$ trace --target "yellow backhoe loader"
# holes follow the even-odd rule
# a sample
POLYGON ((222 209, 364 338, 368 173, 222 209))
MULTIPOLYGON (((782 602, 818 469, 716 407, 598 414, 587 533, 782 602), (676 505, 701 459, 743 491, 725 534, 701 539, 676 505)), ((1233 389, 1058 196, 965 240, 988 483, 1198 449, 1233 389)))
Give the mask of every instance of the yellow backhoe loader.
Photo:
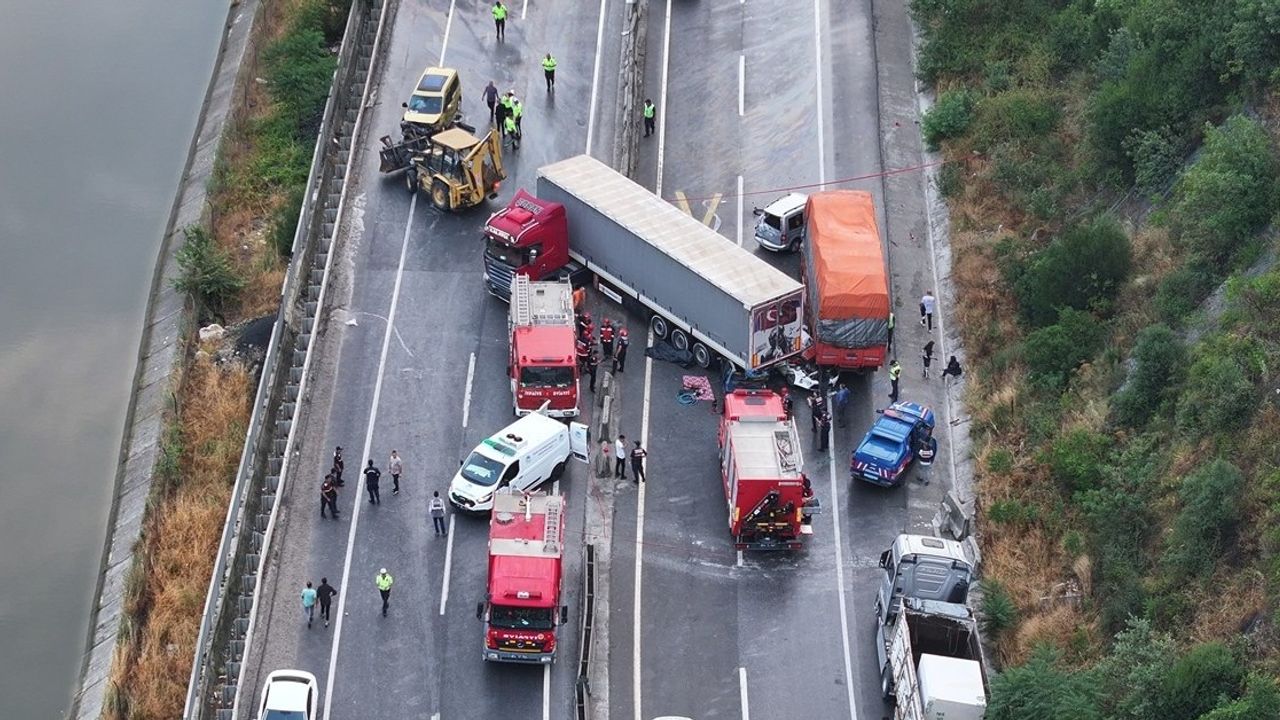
POLYGON ((460 127, 454 127, 431 135, 427 148, 410 156, 405 176, 406 187, 411 193, 420 190, 428 193, 434 205, 443 210, 455 211, 477 205, 486 199, 496 197, 501 181, 505 179, 501 153, 501 142, 496 131, 490 129, 482 139, 460 127))

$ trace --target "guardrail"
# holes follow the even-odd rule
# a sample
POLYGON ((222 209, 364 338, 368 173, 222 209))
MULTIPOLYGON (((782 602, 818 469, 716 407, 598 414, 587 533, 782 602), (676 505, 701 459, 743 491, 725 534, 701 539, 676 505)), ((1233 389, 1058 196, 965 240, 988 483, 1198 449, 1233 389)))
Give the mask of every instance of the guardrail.
POLYGON ((587 543, 584 549, 583 590, 583 609, 579 651, 578 676, 575 685, 575 704, 577 720, 591 720, 589 672, 593 639, 595 607, 595 583, 596 579, 595 544, 587 543))
POLYGON ((325 107, 292 249, 292 259, 282 287, 280 307, 264 359, 251 419, 211 578, 196 646, 183 716, 184 720, 213 717, 224 720, 235 715, 243 671, 240 659, 250 645, 258 601, 257 580, 261 578, 275 525, 277 498, 284 492, 286 472, 295 437, 294 418, 304 392, 314 343, 316 314, 324 303, 332 265, 332 246, 346 194, 345 180, 354 138, 358 136, 373 66, 379 51, 384 26, 395 0, 353 0, 339 53, 339 62, 325 107), (357 81, 360 93, 348 92, 357 81))

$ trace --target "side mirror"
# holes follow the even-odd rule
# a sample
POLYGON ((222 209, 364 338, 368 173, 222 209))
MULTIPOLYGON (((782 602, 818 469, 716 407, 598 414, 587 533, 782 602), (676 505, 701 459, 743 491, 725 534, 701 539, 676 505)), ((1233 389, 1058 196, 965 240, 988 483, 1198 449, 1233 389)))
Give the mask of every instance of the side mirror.
POLYGON ((885 568, 889 562, 890 551, 886 550, 881 555, 879 561, 879 565, 881 568, 885 568))
POLYGON ((483 619, 484 604, 483 602, 478 602, 476 606, 476 619, 483 619))
POLYGON ((753 215, 758 216, 762 214, 763 214, 764 210, 758 207, 753 207, 753 215))
POLYGON ((567 624, 568 620, 568 616, 569 606, 564 604, 560 609, 560 624, 567 624))
POLYGON ((459 461, 459 465, 460 467, 463 466, 464 462, 464 459, 460 459, 459 461))
POLYGON ((404 108, 408 108, 407 102, 402 102, 401 107, 404 108))

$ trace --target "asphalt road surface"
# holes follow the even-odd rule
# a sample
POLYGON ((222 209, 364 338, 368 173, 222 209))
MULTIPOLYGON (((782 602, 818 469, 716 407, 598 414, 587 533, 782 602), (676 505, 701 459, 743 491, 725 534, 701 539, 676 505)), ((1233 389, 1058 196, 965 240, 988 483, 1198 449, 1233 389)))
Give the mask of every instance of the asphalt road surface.
MULTIPOLYGON (((444 491, 460 457, 512 417, 505 365, 506 305, 484 293, 479 226, 520 187, 532 187, 537 166, 586 151, 610 160, 624 7, 622 0, 511 2, 505 43, 498 45, 486 3, 430 0, 400 3, 375 105, 366 112, 369 139, 397 130, 401 100, 426 65, 441 64, 461 70, 467 116, 482 127, 487 113, 479 93, 489 79, 525 100, 524 145, 505 159, 509 176, 498 199, 469 213, 441 214, 405 191, 399 177, 379 177, 376 152, 359 154, 331 310, 327 313, 298 465, 281 512, 240 707, 251 718, 262 678, 275 668, 298 667, 315 673, 325 691, 324 718, 411 717, 434 718, 571 718, 575 663, 562 661, 548 668, 485 663, 480 658, 482 629, 473 612, 485 589, 487 524, 474 518, 451 517, 448 539, 433 537, 426 508, 432 490, 444 491), (306 629, 297 595, 304 582, 323 576, 340 588, 333 626, 306 629), (320 520, 316 494, 334 445, 344 446, 347 467, 339 520, 320 520), (367 503, 358 471, 369 457, 384 470, 381 506, 367 503), (389 616, 383 619, 373 576, 385 566, 395 578, 389 616), (392 448, 405 458, 402 493, 392 496, 385 468, 392 448), (559 62, 555 95, 546 94, 538 59, 550 50, 559 62)), ((882 718, 887 712, 879 696, 872 612, 879 554, 899 531, 925 531, 949 481, 945 410, 936 483, 885 490, 848 480, 848 453, 888 398, 884 372, 849 379, 855 396, 828 452, 808 442, 808 413, 797 403, 807 471, 825 508, 801 552, 740 555, 731 546, 716 457, 716 416, 706 402, 685 407, 674 400, 684 374, 706 374, 644 359, 645 318, 622 316, 634 340, 622 386, 622 431, 649 448, 648 484, 620 484, 613 526, 608 657, 611 718, 882 718)), ((798 274, 798 258, 755 249, 752 210, 792 188, 851 187, 875 193, 888 250, 903 372, 902 397, 940 405, 941 381, 919 379, 918 349, 931 335, 914 323, 917 299, 935 283, 919 172, 884 178, 881 173, 921 162, 905 11, 868 2, 721 0, 694 3, 650 0, 646 94, 658 104, 659 133, 641 142, 639 182, 788 273, 798 274)), ((582 533, 587 468, 573 464, 559 486, 569 497, 569 537, 582 533)), ((571 612, 578 611, 579 546, 570 541, 566 572, 571 612)), ((560 641, 568 658, 576 653, 575 623, 560 641)), ((594 296, 593 314, 620 314, 594 296)))

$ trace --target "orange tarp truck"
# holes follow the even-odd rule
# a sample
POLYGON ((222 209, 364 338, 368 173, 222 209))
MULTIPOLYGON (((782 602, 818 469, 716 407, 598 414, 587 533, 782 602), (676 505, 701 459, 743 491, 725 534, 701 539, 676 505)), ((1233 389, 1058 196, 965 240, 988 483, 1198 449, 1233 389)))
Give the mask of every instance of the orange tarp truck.
POLYGON ((888 343, 889 294, 884 254, 877 228, 874 202, 870 192, 838 190, 811 194, 807 202, 807 240, 803 246, 802 262, 807 295, 805 306, 807 326, 813 344, 809 351, 817 365, 838 370, 877 369, 885 363, 888 343))

